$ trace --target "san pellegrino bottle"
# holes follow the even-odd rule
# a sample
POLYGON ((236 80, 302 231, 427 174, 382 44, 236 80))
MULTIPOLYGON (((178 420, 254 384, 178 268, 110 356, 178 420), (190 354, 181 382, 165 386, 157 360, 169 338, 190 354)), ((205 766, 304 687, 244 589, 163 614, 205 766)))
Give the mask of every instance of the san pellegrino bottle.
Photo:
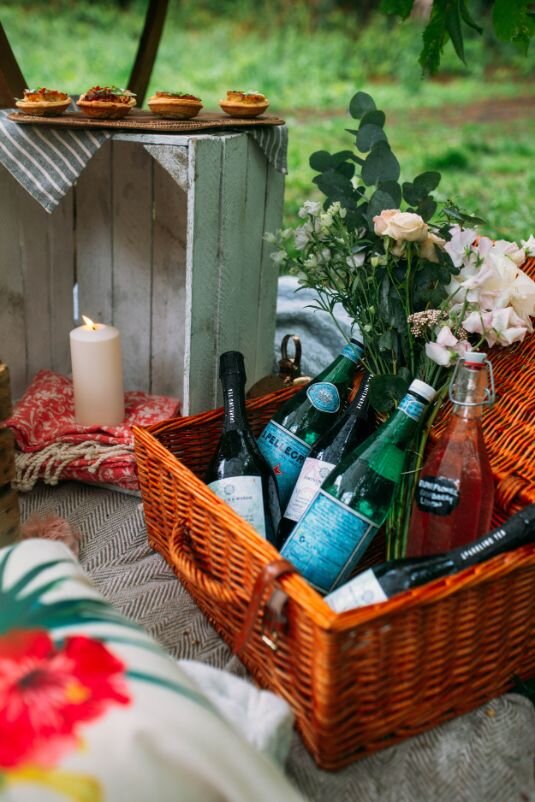
POLYGON ((286 507, 303 464, 312 447, 333 422, 336 416, 344 410, 360 360, 364 352, 363 342, 358 334, 343 349, 340 355, 305 387, 288 400, 276 413, 261 433, 258 442, 263 455, 274 470, 277 479, 282 510, 286 507))
POLYGON ((416 490, 408 537, 407 556, 415 557, 441 553, 473 541, 489 530, 494 502, 494 480, 483 437, 481 418, 484 407, 493 402, 493 392, 488 389, 488 373, 492 377, 491 366, 484 353, 469 352, 458 362, 450 383, 450 397, 453 403, 451 418, 445 431, 430 452, 423 466, 416 490))
POLYGON ((278 548, 277 533, 281 513, 276 480, 273 471, 262 455, 247 422, 245 404, 245 385, 246 379, 243 355, 235 350, 220 355, 220 378, 223 390, 224 412, 223 430, 219 443, 205 475, 205 481, 216 494, 225 501, 263 537, 278 548))
POLYGON ((398 559, 386 562, 369 569, 354 577, 348 582, 327 596, 325 600, 332 609, 339 612, 385 601, 399 593, 461 570, 472 565, 480 563, 505 551, 512 550, 535 540, 535 504, 531 504, 511 517, 503 524, 471 544, 454 549, 444 554, 427 557, 398 559))
POLYGON ((393 415, 358 447, 347 455, 329 475, 284 545, 281 552, 316 589, 327 594, 346 581, 353 571, 379 528, 385 521, 393 499, 394 492, 404 468, 406 452, 430 402, 435 398, 436 391, 425 382, 414 380, 393 415))
POLYGON ((357 393, 343 414, 320 438, 311 450, 304 463, 280 524, 280 541, 284 542, 300 519, 323 482, 332 470, 346 454, 352 451, 371 434, 375 427, 374 418, 369 402, 370 375, 365 373, 357 393))

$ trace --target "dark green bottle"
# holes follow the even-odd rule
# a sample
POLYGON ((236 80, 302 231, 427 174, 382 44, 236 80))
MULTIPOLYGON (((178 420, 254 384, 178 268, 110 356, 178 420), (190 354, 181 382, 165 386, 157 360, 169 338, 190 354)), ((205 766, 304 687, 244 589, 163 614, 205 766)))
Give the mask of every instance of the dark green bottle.
POLYGON ((369 403, 369 391, 371 376, 366 373, 362 380, 357 393, 343 414, 314 445, 304 463, 280 524, 279 531, 281 544, 285 541, 303 514, 329 473, 337 466, 345 455, 352 451, 370 435, 375 428, 374 416, 369 403))
POLYGON ((407 450, 430 402, 434 399, 436 392, 430 385, 415 379, 393 415, 358 447, 347 455, 329 475, 286 542, 281 552, 315 588, 324 593, 329 593, 349 578, 379 528, 384 522, 390 509, 395 490, 404 468, 407 450))
POLYGON ((274 470, 278 483, 281 506, 284 509, 288 502, 302 466, 312 447, 344 410, 360 360, 364 352, 363 343, 359 335, 351 340, 344 348, 340 355, 305 387, 288 400, 273 417, 261 433, 258 442, 263 455, 274 470))
POLYGON ((277 532, 281 514, 276 480, 273 471, 262 455, 247 421, 245 406, 245 384, 246 380, 243 355, 239 352, 229 351, 220 356, 220 377, 223 391, 224 411, 223 431, 215 453, 206 472, 205 481, 211 489, 249 523, 262 536, 278 548, 277 532))
POLYGON ((331 608, 338 612, 365 606, 387 600, 397 594, 484 561, 505 551, 512 550, 535 540, 535 504, 531 504, 508 519, 505 523, 468 545, 462 546, 443 554, 433 556, 392 560, 369 569, 359 574, 327 596, 325 600, 331 608))

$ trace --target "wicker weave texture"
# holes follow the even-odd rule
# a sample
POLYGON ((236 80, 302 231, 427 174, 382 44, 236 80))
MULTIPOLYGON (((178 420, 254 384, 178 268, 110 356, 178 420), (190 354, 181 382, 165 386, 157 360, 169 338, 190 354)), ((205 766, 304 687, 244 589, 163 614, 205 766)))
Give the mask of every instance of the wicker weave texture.
MULTIPOLYGON (((382 749, 476 707, 511 688, 515 677, 526 678, 535 675, 535 547, 526 547, 395 597, 388 602, 336 615, 297 573, 278 580, 288 597, 286 631, 275 652, 263 641, 261 615, 241 659, 262 686, 273 689, 291 703, 303 739, 320 768, 336 770, 371 752, 382 749)), ((136 453, 150 543, 170 562, 177 574, 225 640, 233 646, 242 627, 258 573, 279 554, 200 481, 221 432, 222 410, 217 410, 190 418, 175 419, 135 432, 136 453)), ((535 498, 533 400, 535 345, 533 336, 507 355, 493 354, 498 394, 498 405, 484 417, 486 437, 498 485, 496 515, 499 520, 535 498)), ((248 417, 257 435, 279 405, 295 391, 290 388, 248 403, 248 417)))

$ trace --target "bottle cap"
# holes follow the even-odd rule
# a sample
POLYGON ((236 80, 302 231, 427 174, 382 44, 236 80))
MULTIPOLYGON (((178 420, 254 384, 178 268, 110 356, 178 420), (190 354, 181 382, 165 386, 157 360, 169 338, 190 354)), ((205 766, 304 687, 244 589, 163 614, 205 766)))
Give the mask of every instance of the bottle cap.
POLYGON ((430 385, 420 380, 416 379, 411 382, 409 387, 409 391, 416 393, 428 402, 432 402, 437 395, 437 391, 430 385))
POLYGON ((483 352, 469 351, 464 354, 463 360, 466 365, 482 366, 486 359, 486 354, 483 352))
POLYGON ((225 374, 234 373, 245 375, 244 360, 243 353, 236 351, 227 351, 220 355, 219 374, 220 378, 225 374))

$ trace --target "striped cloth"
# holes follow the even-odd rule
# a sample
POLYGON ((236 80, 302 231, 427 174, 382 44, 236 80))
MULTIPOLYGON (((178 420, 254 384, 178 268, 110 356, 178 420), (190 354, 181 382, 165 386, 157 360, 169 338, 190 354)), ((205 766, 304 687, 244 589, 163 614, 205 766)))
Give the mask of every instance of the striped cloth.
MULTIPOLYGON (((92 129, 75 129, 20 125, 8 119, 11 109, 0 110, 0 162, 29 194, 48 212, 52 212, 76 181, 90 160, 104 143, 113 136, 112 131, 92 129)), ((287 174, 287 157, 288 131, 285 125, 250 128, 246 131, 258 144, 273 167, 282 174, 287 174)))

